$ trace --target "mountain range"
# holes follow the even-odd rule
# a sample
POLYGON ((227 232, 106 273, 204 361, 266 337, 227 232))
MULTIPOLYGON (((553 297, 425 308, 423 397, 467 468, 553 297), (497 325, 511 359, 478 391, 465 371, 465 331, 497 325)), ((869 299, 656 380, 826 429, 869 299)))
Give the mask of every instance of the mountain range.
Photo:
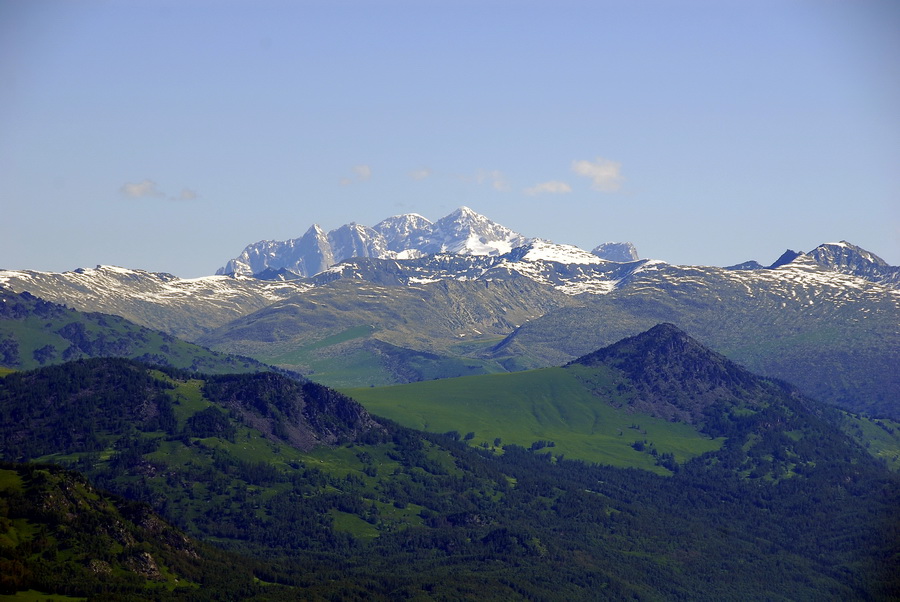
POLYGON ((372 228, 350 224, 325 235, 315 226, 301 240, 254 243, 221 270, 232 274, 184 280, 170 275, 106 266, 69 272, 0 271, 0 286, 83 311, 111 314, 217 350, 242 355, 302 373, 331 386, 367 386, 558 365, 663 322, 675 323, 706 345, 760 373, 792 382, 813 398, 854 411, 900 418, 900 375, 892 368, 900 363, 900 269, 848 242, 823 244, 807 253, 788 251, 766 267, 752 260, 733 267, 683 266, 639 258, 629 243, 601 244, 593 252, 520 235, 465 207, 433 223, 417 215, 391 217, 372 228))
POLYGON ((242 253, 218 270, 216 274, 252 276, 269 273, 287 273, 303 277, 312 276, 344 260, 357 257, 369 257, 381 259, 408 259, 443 253, 467 255, 501 255, 528 242, 527 238, 478 214, 465 206, 433 223, 419 214, 407 214, 390 217, 371 227, 351 223, 326 233, 316 223, 302 237, 285 241, 261 241, 247 246, 242 253))

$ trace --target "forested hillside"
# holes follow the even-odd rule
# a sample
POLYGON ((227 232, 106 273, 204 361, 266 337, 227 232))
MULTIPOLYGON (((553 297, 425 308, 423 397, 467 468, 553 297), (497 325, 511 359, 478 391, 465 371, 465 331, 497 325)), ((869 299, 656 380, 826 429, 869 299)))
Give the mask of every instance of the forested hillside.
POLYGON ((897 545, 900 492, 897 476, 802 402, 773 402, 751 413, 736 412, 720 448, 679 463, 667 476, 564 459, 550 447, 532 449, 498 442, 496 450, 467 444, 460 435, 423 434, 371 416, 342 395, 272 375, 221 377, 149 369, 125 360, 90 360, 8 376, 0 380, 0 451, 5 459, 54 461, 84 472, 95 485, 149 505, 192 536, 254 559, 244 565, 260 583, 274 584, 262 594, 267 599, 569 599, 621 598, 722 600, 812 597, 890 599, 898 593, 897 545), (325 444, 310 448, 292 439, 292 429, 303 427, 325 444))

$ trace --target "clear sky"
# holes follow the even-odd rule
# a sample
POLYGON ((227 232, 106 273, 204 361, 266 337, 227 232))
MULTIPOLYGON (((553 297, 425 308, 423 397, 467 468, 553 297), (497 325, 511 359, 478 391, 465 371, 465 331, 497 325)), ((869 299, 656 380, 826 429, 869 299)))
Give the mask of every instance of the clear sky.
POLYGON ((632 241, 642 256, 684 264, 728 265, 751 259, 771 263, 786 248, 807 251, 821 243, 845 239, 900 265, 900 2, 859 0, 700 0, 543 1, 455 0, 199 1, 0 0, 0 268, 60 271, 109 263, 191 277, 211 274, 253 241, 299 237, 315 222, 328 230, 352 221, 370 226, 391 215, 415 211, 435 221, 463 204, 521 233, 590 249, 604 241, 632 241))

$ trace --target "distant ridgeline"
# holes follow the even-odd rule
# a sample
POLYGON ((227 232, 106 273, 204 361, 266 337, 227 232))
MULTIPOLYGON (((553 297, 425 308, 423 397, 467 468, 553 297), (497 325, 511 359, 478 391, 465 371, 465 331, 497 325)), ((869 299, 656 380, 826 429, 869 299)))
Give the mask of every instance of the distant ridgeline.
POLYGON ((0 288, 0 368, 27 369, 84 358, 117 356, 130 358, 146 363, 212 373, 234 373, 267 370, 271 369, 252 358, 231 356, 179 340, 169 334, 136 325, 119 316, 99 313, 85 313, 37 298, 26 291, 19 294, 0 288))
MULTIPOLYGON (((420 216, 394 216, 370 229, 353 223, 327 234, 313 229, 318 267, 305 259, 298 265, 307 238, 254 243, 224 271, 233 274, 183 280, 170 275, 106 266, 58 274, 29 271, 0 271, 0 286, 84 311, 119 315, 144 327, 307 375, 321 384, 339 387, 381 385, 560 365, 662 322, 676 324, 704 344, 758 373, 791 382, 812 398, 855 412, 900 420, 900 373, 893 368, 900 363, 900 270, 870 252, 846 242, 822 244, 806 254, 790 251, 766 267, 752 260, 730 268, 673 265, 657 260, 639 259, 628 243, 600 245, 592 252, 521 235, 465 208, 433 223, 420 216)), ((92 336, 92 328, 61 325, 22 338, 16 325, 7 328, 0 339, 0 355, 21 368, 102 352, 148 358, 165 357, 162 340, 141 348, 116 350, 124 336, 111 334, 105 343, 92 336)), ((215 371, 187 356, 166 359, 175 366, 215 371)))

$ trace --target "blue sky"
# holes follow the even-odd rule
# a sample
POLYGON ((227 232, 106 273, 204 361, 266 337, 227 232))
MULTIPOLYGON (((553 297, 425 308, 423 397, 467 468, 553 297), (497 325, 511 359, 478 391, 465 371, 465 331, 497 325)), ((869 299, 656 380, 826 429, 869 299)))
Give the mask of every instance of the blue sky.
POLYGON ((856 0, 653 1, 350 1, 90 1, 0 0, 0 268, 61 271, 103 263, 189 276, 209 275, 253 241, 301 236, 313 222, 330 229, 352 221, 372 225, 388 216, 412 211, 436 220, 462 204, 524 234, 589 248, 606 241, 632 241, 643 256, 684 264, 728 265, 749 259, 771 262, 786 248, 808 251, 822 242, 846 239, 900 265, 900 3, 856 0))

